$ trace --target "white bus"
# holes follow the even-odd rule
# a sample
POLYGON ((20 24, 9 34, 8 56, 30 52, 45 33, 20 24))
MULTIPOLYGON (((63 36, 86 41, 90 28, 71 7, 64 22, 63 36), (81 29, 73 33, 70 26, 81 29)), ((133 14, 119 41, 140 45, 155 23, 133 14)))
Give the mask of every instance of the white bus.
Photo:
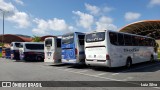
POLYGON ((61 38, 55 37, 49 37, 44 39, 46 40, 43 42, 45 42, 44 45, 45 46, 44 49, 45 57, 44 62, 50 62, 57 63, 61 63, 61 38))
POLYGON ((86 58, 85 61, 87 65, 97 66, 116 67, 125 66, 129 67, 133 64, 147 61, 154 60, 154 47, 155 41, 153 38, 137 35, 125 33, 122 33, 109 30, 104 30, 106 31, 97 31, 90 33, 86 34, 85 43, 85 54, 86 58))
POLYGON ((20 59, 23 60, 29 61, 28 60, 32 61, 36 60, 39 61, 44 60, 44 43, 42 42, 24 42, 22 43, 21 44, 19 50, 20 55, 20 59))
POLYGON ((21 43, 22 42, 12 42, 11 45, 10 50, 11 48, 11 59, 14 59, 19 60, 20 59, 19 56, 19 47, 21 43))

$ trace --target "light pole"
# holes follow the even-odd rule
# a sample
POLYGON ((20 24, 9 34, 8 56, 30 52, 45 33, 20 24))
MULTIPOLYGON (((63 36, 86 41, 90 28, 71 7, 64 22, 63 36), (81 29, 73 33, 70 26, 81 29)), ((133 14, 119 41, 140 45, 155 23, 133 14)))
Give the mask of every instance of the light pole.
POLYGON ((2 50, 4 46, 4 19, 5 11, 1 9, 0 10, 2 12, 3 24, 3 28, 2 41, 2 50))

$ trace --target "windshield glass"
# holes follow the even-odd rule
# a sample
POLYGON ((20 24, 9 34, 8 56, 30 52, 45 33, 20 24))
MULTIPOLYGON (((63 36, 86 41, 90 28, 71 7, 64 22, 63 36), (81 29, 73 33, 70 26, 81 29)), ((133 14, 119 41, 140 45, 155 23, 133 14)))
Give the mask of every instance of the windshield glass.
POLYGON ((46 39, 45 42, 45 46, 52 46, 52 39, 46 39))
POLYGON ((88 34, 86 36, 86 42, 95 42, 104 41, 105 37, 105 32, 96 32, 98 33, 94 33, 88 34))
POLYGON ((74 41, 74 34, 68 34, 70 35, 66 35, 62 36, 62 44, 72 44, 74 41))
POLYGON ((16 48, 17 47, 20 47, 20 43, 15 43, 16 48))

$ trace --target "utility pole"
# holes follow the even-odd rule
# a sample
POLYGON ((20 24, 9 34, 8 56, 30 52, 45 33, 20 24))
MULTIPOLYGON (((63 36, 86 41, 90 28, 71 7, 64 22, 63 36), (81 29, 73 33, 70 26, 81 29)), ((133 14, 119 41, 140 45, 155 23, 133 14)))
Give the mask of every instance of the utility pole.
POLYGON ((2 13, 3 23, 3 27, 2 40, 2 50, 4 46, 4 20, 5 16, 4 18, 5 14, 5 11, 1 9, 0 10, 2 13))

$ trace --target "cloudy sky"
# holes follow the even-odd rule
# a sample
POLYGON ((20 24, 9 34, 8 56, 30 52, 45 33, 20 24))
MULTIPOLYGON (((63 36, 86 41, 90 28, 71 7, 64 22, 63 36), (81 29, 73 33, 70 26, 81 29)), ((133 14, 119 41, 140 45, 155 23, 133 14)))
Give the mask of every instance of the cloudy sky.
MULTIPOLYGON (((61 35, 65 33, 77 31, 78 32, 89 32, 95 30, 100 30, 104 29, 117 30, 117 31, 124 26, 131 23, 142 20, 160 20, 160 0, 136 0, 138 1, 132 0, 0 0, 0 9, 4 11, 5 11, 5 33, 10 34, 18 34, 31 35, 29 36, 36 35, 40 35, 38 36, 47 35, 61 35)), ((0 34, 2 34, 2 11, 0 11, 0 34)))

